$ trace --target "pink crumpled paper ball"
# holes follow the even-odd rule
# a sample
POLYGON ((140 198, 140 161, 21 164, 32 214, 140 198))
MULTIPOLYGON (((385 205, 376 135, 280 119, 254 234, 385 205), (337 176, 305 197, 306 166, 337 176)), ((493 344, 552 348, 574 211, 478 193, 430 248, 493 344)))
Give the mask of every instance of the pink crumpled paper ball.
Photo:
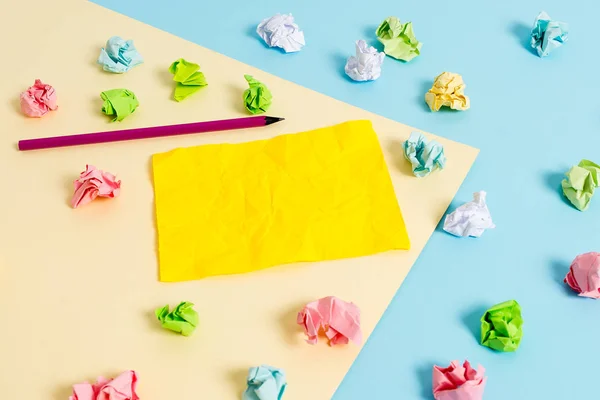
POLYGON ((42 83, 40 79, 36 79, 34 85, 30 87, 24 92, 21 93, 20 98, 20 105, 23 113, 30 117, 41 117, 51 110, 53 111, 57 109, 57 96, 54 88, 50 85, 42 83))
POLYGON ((449 367, 445 368, 437 366, 433 366, 433 395, 436 400, 481 400, 483 395, 487 378, 484 376, 485 370, 480 364, 475 371, 467 360, 461 365, 456 361, 452 361, 449 367))
POLYGON ((77 384, 73 386, 73 395, 69 397, 69 400, 140 400, 135 391, 137 383, 137 376, 135 371, 130 370, 122 373, 114 379, 107 379, 100 376, 95 384, 83 383, 77 384))
POLYGON ((117 197, 120 193, 121 180, 116 180, 115 175, 99 170, 95 166, 87 165, 86 169, 74 183, 75 191, 71 202, 73 209, 91 202, 98 196, 112 198, 117 197))
POLYGON ((322 331, 329 340, 329 345, 347 344, 351 340, 357 344, 362 343, 362 334, 360 326, 360 310, 355 304, 347 302, 333 296, 329 296, 307 304, 298 314, 297 323, 303 325, 307 338, 307 343, 316 345, 319 332, 322 331))
POLYGON ((564 280, 579 296, 592 298, 596 299, 600 298, 600 253, 596 252, 588 252, 577 256, 573 261, 567 274, 564 280))

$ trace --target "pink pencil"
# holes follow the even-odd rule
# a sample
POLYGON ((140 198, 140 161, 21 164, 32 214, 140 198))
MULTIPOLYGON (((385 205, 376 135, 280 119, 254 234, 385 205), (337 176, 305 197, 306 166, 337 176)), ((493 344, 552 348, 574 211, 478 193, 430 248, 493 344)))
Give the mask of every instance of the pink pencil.
POLYGON ((218 131, 252 128, 269 125, 284 120, 284 118, 265 116, 255 116, 235 119, 200 122, 163 126, 112 131, 43 138, 22 140, 18 142, 18 149, 23 151, 92 144, 122 141, 151 138, 218 131))

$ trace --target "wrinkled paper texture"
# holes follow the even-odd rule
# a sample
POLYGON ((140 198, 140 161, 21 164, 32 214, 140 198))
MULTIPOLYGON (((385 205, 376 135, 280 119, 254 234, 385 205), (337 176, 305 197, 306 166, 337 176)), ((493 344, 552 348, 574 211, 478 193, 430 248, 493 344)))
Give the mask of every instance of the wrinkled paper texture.
POLYGON ((169 72, 174 75, 173 79, 176 83, 174 94, 174 99, 179 102, 185 99, 205 86, 207 86, 207 82, 203 73, 199 71, 200 67, 198 64, 192 63, 180 58, 171 64, 169 68, 169 72))
POLYGON ((152 159, 158 236, 158 251, 161 281, 179 281, 201 279, 210 276, 245 273, 287 263, 331 260, 368 255, 394 249, 409 249, 410 243, 379 141, 370 121, 361 120, 294 134, 281 135, 270 139, 234 144, 216 144, 176 149, 169 152, 154 155, 152 159))
POLYGON ((466 87, 463 81, 462 76, 458 74, 449 72, 444 72, 435 78, 433 86, 425 95, 425 100, 432 111, 439 111, 443 105, 455 110, 466 110, 470 108, 470 98, 463 93, 466 87))
POLYGON ((262 365, 257 367, 253 367, 249 369, 247 380, 247 388, 242 397, 242 400, 281 400, 287 386, 286 376, 284 370, 267 365, 262 365))
POLYGON ((26 116, 39 118, 41 117, 50 111, 54 111, 58 108, 57 103, 57 97, 55 89, 50 85, 42 83, 42 81, 36 78, 34 85, 30 87, 24 92, 21 93, 20 98, 20 104, 21 110, 26 116))
POLYGON ((383 21, 377 29, 376 32, 378 39, 384 46, 384 53, 392 57, 407 62, 419 55, 422 44, 416 38, 412 26, 412 22, 402 24, 398 18, 392 16, 383 21))
POLYGON ((318 335, 320 331, 324 332, 329 341, 329 345, 347 344, 350 340, 359 345, 362 343, 362 332, 360 326, 360 310, 356 305, 350 302, 346 302, 334 296, 328 296, 307 304, 299 313, 297 317, 297 323, 303 326, 307 337, 307 343, 312 344, 316 344, 318 339, 318 335))
POLYGON ((538 56, 543 57, 548 56, 550 52, 564 44, 568 38, 568 26, 566 23, 552 20, 546 12, 542 11, 537 17, 532 28, 530 44, 537 52, 538 56))
POLYGON ((92 202, 95 198, 100 197, 113 198, 118 196, 120 192, 121 181, 116 179, 115 175, 102 171, 91 165, 86 165, 86 170, 81 173, 79 178, 73 182, 75 190, 71 202, 72 207, 75 208, 92 202))
POLYGON ((115 116, 111 121, 113 122, 118 121, 120 122, 135 111, 139 105, 139 101, 132 91, 125 89, 112 89, 101 93, 100 96, 103 101, 102 111, 106 116, 115 116))
POLYGON ((102 65, 104 71, 115 73, 124 73, 128 71, 133 67, 143 63, 143 59, 135 47, 132 40, 125 40, 118 36, 109 37, 105 48, 102 48, 97 62, 102 65))
POLYGON ((515 351, 519 347, 523 334, 522 329, 523 321, 521 315, 521 306, 514 300, 510 300, 494 306, 485 312, 481 319, 481 344, 498 351, 507 352, 515 351))
POLYGON ((243 99, 245 108, 252 114, 257 114, 266 112, 271 105, 272 101, 272 95, 268 88, 263 84, 249 75, 243 75, 250 87, 243 92, 243 99))
POLYGON ((130 370, 122 373, 113 379, 107 379, 100 376, 95 384, 84 383, 73 385, 73 393, 68 400, 139 400, 136 389, 138 379, 135 371, 130 370))
POLYGON ((345 66, 345 73, 352 79, 356 81, 367 81, 374 80, 380 77, 381 73, 381 68, 385 55, 384 53, 377 51, 374 47, 368 46, 364 40, 358 40, 355 45, 356 49, 356 55, 349 57, 345 66))
POLYGON ((411 164, 414 175, 418 177, 424 177, 430 174, 435 168, 443 169, 446 163, 443 146, 434 140, 428 141, 422 133, 418 132, 412 132, 408 140, 403 143, 404 156, 411 164))
POLYGON ((277 14, 272 17, 264 19, 257 27, 257 33, 265 42, 270 47, 278 47, 282 49, 287 53, 300 51, 305 44, 304 34, 294 22, 292 14, 286 15, 277 14))
POLYGON ((473 194, 473 201, 465 203, 446 216, 443 227, 446 232, 456 236, 466 237, 470 236, 475 237, 480 237, 486 229, 491 229, 495 228, 491 215, 486 204, 486 191, 480 191, 473 194))
POLYGON ((444 368, 437 366, 433 366, 433 393, 435 400, 482 400, 487 378, 485 375, 485 370, 480 364, 477 368, 477 370, 473 369, 468 361, 465 361, 462 366, 458 361, 452 361, 449 367, 444 368))
POLYGON ((578 165, 573 167, 566 173, 566 177, 561 183, 564 196, 579 210, 584 212, 588 208, 595 191, 599 184, 600 166, 589 160, 583 159, 578 165))
POLYGON ((184 336, 188 336, 191 335, 199 324, 199 318, 197 312, 193 309, 194 303, 184 301, 179 304, 169 313, 169 306, 166 305, 155 310, 155 314, 158 320, 160 321, 163 328, 179 333, 184 336))
POLYGON ((600 253, 596 252, 588 252, 577 256, 572 263, 569 271, 564 280, 564 282, 568 284, 570 288, 579 294, 579 296, 597 299, 600 298, 600 253))

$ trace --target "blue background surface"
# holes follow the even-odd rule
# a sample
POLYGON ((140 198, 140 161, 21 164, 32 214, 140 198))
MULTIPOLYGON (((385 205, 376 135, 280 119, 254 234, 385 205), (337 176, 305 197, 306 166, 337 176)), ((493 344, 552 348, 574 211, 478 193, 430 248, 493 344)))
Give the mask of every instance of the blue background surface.
POLYGON ((480 148, 481 153, 450 208, 471 200, 472 191, 487 190, 488 204, 497 228, 486 232, 481 239, 457 239, 437 229, 336 394, 334 400, 391 399, 431 399, 431 365, 446 365, 455 358, 485 365, 489 377, 485 395, 486 400, 576 399, 597 396, 594 383, 598 378, 600 303, 573 295, 562 282, 572 260, 578 253, 600 250, 600 196, 585 213, 575 210, 561 195, 560 182, 565 171, 585 157, 600 163, 600 106, 596 98, 598 87, 597 17, 600 3, 589 0, 415 1, 380 0, 372 2, 353 0, 256 1, 198 1, 96 0, 101 5, 320 92, 406 124, 480 148), (346 58, 354 53, 354 41, 363 38, 380 49, 373 34, 378 24, 390 14, 413 23, 417 38, 423 43, 422 55, 407 64, 386 57, 380 80, 362 85, 349 81, 342 72, 346 58), (496 353, 478 344, 480 315, 491 305, 514 298, 522 305, 525 323, 523 343, 516 353, 496 353), (258 22, 276 13, 292 13, 305 34, 307 45, 299 54, 285 54, 265 46, 254 32, 258 22), (469 111, 430 113, 423 98, 434 77, 444 71, 462 73, 472 105, 469 111), (570 25, 570 41, 546 58, 540 59, 526 46, 531 25, 541 10, 570 25))

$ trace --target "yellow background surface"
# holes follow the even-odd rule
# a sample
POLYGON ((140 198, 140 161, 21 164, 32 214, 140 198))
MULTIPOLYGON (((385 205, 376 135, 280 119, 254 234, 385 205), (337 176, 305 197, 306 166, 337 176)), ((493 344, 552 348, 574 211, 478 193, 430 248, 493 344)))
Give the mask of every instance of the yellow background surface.
POLYGON ((292 262, 321 261, 363 256, 394 249, 409 249, 410 243, 378 139, 369 120, 345 122, 337 125, 294 134, 281 135, 271 139, 235 144, 216 144, 177 149, 152 156, 158 236, 160 279, 166 282, 200 279, 205 277, 249 272, 292 262))
POLYGON ((265 362, 287 370, 289 384, 285 400, 329 399, 359 352, 358 345, 329 348, 324 341, 315 346, 307 345, 295 320, 297 311, 306 303, 331 294, 360 305, 363 333, 368 337, 437 224, 474 161, 478 150, 438 137, 449 157, 446 169, 421 180, 412 176, 409 163, 403 158, 401 143, 408 138, 411 128, 332 99, 84 1, 32 1, 11 3, 2 14, 3 51, 11 59, 0 64, 3 101, 0 111, 3 128, 0 137, 0 228, 0 303, 5 311, 0 337, 2 398, 66 400, 71 392, 71 385, 100 375, 113 376, 126 369, 135 369, 139 375, 139 396, 145 400, 186 399, 226 400, 240 398, 248 367, 265 362), (411 240, 411 251, 396 251, 360 258, 271 268, 259 272, 179 283, 159 283, 158 273, 150 155, 182 147, 204 144, 257 140, 330 125, 352 119, 371 119, 383 147, 384 155, 411 240), (16 147, 18 139, 246 116, 240 97, 247 85, 242 74, 249 73, 267 85, 275 98, 269 115, 284 116, 287 121, 259 129, 20 153, 16 147), (123 183, 119 199, 98 200, 75 211, 69 207, 73 181, 88 163, 116 174, 123 183), (133 38, 146 63, 121 76, 106 73, 95 63, 100 49, 111 35, 133 38), (200 317, 200 327, 189 339, 163 330, 153 316, 154 308, 169 303, 173 306, 183 299, 194 302, 200 317), (29 119, 19 114, 19 94, 39 78, 56 87, 60 109, 41 119, 29 119), (180 57, 199 63, 210 85, 180 104, 172 100, 174 85, 167 66, 180 57), (100 91, 122 87, 133 90, 142 105, 120 125, 101 114, 100 91))

